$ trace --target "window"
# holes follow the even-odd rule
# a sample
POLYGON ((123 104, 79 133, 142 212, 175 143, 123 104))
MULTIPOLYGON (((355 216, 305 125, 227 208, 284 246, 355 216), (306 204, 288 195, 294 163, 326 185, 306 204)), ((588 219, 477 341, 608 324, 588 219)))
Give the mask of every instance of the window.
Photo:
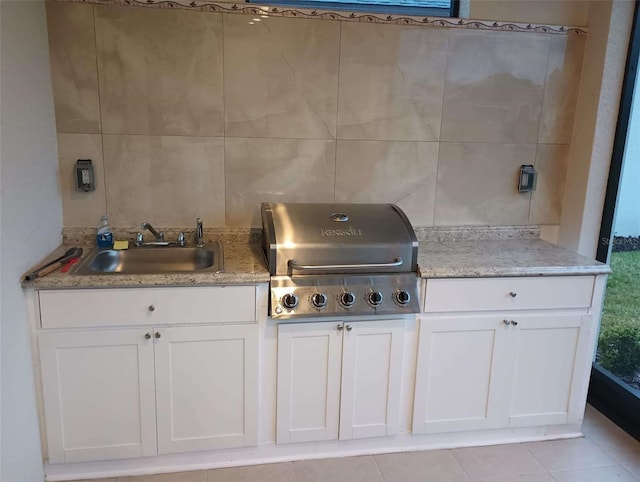
POLYGON ((458 0, 265 0, 247 0, 251 3, 274 5, 285 7, 294 7, 331 10, 336 10, 359 11, 371 13, 400 14, 408 15, 425 16, 456 17, 458 13, 458 0))

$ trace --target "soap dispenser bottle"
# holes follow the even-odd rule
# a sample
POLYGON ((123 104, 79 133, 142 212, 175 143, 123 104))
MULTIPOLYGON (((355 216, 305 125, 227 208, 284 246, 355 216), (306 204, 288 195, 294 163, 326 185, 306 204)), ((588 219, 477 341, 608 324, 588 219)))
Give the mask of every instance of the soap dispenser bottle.
POLYGON ((111 248, 113 244, 113 236, 109 224, 108 217, 106 214, 101 217, 101 219, 97 229, 97 243, 98 247, 103 248, 111 248))

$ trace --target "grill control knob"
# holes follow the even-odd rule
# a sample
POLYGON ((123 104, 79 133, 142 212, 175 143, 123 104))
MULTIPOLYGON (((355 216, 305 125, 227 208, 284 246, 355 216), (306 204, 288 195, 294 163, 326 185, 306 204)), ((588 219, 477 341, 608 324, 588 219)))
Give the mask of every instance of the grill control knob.
POLYGON ((410 294, 405 290, 397 290, 395 294, 394 298, 397 304, 401 306, 403 306, 409 303, 410 299, 410 294))
POLYGON ((372 306, 375 307, 379 306, 382 302, 383 298, 383 294, 378 291, 373 291, 368 293, 367 298, 368 303, 372 306))
POLYGON ((351 292, 344 292, 340 295, 339 300, 341 305, 347 308, 352 307, 355 303, 355 295, 351 292))
POLYGON ((311 297, 311 302, 314 307, 319 308, 324 308, 327 304, 328 299, 326 294, 319 292, 315 292, 311 297))
POLYGON ((284 307, 288 309, 292 309, 296 307, 298 303, 298 296, 293 293, 287 293, 289 294, 285 294, 282 298, 282 303, 284 307))

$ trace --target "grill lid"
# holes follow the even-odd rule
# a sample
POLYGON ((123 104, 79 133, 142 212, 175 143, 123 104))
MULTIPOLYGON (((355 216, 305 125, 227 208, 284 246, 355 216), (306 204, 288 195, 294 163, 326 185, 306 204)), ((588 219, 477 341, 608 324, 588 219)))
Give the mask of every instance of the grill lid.
POLYGON ((404 272, 416 271, 418 243, 414 231, 402 210, 393 204, 350 204, 262 203, 263 244, 271 275, 404 272))

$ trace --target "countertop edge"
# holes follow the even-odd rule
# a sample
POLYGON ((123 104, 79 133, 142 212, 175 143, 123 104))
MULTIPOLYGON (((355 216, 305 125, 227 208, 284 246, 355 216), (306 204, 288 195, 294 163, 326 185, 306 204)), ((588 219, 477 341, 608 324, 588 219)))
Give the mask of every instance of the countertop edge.
MULTIPOLYGON (((437 252, 433 251, 433 244, 423 251, 422 256, 432 255, 435 260, 432 265, 418 263, 418 276, 422 279, 563 276, 581 276, 611 274, 610 266, 568 251, 558 246, 538 240, 512 242, 500 240, 491 242, 492 249, 483 254, 483 260, 473 258, 469 263, 459 262, 460 248, 467 245, 459 241, 439 242, 437 252), (529 265, 525 264, 505 266, 491 265, 492 256, 505 253, 503 249, 508 244, 512 255, 517 255, 514 259, 520 259, 520 254, 524 256, 531 247, 531 243, 535 243, 538 257, 529 265), (552 257, 561 255, 565 265, 552 257), (458 259, 458 262, 447 263, 449 259, 458 259)), ((253 285, 268 283, 271 278, 260 246, 254 244, 231 243, 224 244, 226 272, 216 273, 177 273, 134 275, 105 274, 99 275, 78 275, 55 272, 43 278, 32 281, 21 281, 23 289, 45 290, 66 289, 83 289, 206 286, 253 285)), ((62 244, 41 262, 53 260, 68 248, 69 244, 62 244)), ((91 248, 86 248, 84 256, 91 252, 91 248)))
MULTIPOLYGON (((70 244, 62 244, 39 263, 23 275, 21 279, 21 285, 23 289, 45 290, 66 289, 90 289, 146 287, 216 286, 239 285, 253 285, 269 283, 270 277, 265 260, 258 245, 239 243, 224 243, 223 247, 225 259, 225 271, 217 273, 202 273, 194 272, 186 273, 138 274, 110 274, 74 275, 75 266, 68 274, 62 274, 59 270, 44 277, 31 281, 27 281, 23 278, 38 266, 53 260, 69 248, 70 244)), ((94 247, 84 247, 83 259, 93 251, 94 247)))
POLYGON ((542 267, 499 269, 488 268, 476 269, 471 268, 450 270, 444 269, 419 269, 419 275, 421 279, 471 278, 510 277, 532 277, 555 276, 580 276, 610 274, 612 271, 608 265, 596 266, 574 267, 542 267))

